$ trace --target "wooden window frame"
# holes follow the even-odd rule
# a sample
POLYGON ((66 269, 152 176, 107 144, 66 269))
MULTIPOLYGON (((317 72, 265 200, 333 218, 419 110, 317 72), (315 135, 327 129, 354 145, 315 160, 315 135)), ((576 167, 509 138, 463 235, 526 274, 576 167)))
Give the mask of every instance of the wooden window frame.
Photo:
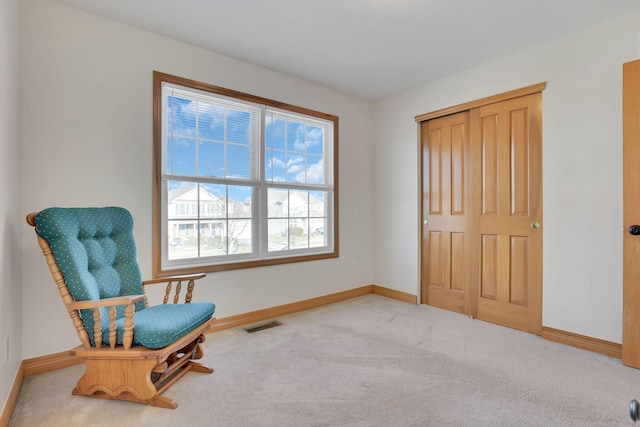
MULTIPOLYGON (((339 257, 339 199, 338 158, 339 120, 337 116, 312 110, 197 81, 156 71, 153 71, 153 152, 152 227, 153 231, 152 252, 152 265, 154 277, 164 277, 177 274, 185 274, 197 272, 212 272, 241 269, 333 258, 339 257), (333 250, 329 251, 309 254, 274 256, 225 263, 207 264, 201 264, 194 266, 171 268, 163 268, 161 240, 163 235, 162 228, 167 226, 162 222, 162 199, 161 195, 163 174, 162 151, 163 147, 162 132, 162 86, 163 82, 203 91, 236 99, 322 119, 333 123, 333 138, 332 169, 333 188, 331 204, 332 212, 328 218, 332 221, 333 237, 332 235, 333 250)), ((266 207, 259 214, 264 215, 266 207)))

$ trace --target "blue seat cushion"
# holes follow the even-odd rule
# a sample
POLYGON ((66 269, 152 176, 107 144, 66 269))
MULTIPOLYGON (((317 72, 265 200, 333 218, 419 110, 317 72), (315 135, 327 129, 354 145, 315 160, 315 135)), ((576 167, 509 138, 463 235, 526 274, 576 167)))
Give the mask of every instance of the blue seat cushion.
MULTIPOLYGON (((174 342, 211 319, 215 310, 215 304, 208 302, 194 302, 187 304, 166 304, 149 307, 134 314, 134 345, 141 345, 153 349, 162 348, 174 342)), ((124 317, 116 320, 117 334, 117 344, 122 344, 122 340, 124 328, 124 317)), ((109 327, 108 322, 103 322, 102 327, 104 344, 109 345, 109 327)))

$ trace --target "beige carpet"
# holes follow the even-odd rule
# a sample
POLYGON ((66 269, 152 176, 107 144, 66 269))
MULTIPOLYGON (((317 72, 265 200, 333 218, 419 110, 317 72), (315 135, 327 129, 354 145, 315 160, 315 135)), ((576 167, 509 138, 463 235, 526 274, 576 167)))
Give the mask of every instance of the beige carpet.
POLYGON ((628 401, 640 395, 640 371, 622 366, 618 360, 544 340, 539 337, 475 320, 453 313, 425 306, 414 306, 379 296, 371 295, 280 318, 281 326, 250 334, 240 328, 207 335, 204 361, 217 371, 211 375, 189 373, 165 393, 180 404, 176 410, 160 409, 137 404, 72 396, 70 392, 83 370, 82 365, 25 379, 10 426, 432 426, 621 426, 633 424, 628 415, 628 401))

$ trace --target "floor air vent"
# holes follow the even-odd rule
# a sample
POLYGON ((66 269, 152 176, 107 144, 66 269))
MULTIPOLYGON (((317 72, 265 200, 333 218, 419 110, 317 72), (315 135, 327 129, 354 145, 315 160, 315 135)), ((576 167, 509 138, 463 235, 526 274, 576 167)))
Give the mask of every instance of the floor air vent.
POLYGON ((267 323, 253 327, 245 329, 246 332, 251 333, 252 333, 279 326, 282 324, 278 321, 272 321, 267 323))

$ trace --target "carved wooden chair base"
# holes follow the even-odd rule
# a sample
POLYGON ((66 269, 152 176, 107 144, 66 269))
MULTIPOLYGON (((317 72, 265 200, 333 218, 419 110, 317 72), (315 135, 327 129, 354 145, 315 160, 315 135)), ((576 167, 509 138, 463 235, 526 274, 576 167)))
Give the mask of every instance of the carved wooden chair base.
POLYGON ((204 353, 201 345, 205 336, 201 334, 179 350, 175 350, 174 345, 162 349, 152 350, 142 347, 133 347, 128 351, 103 351, 87 350, 82 347, 78 347, 71 352, 84 359, 86 371, 79 381, 71 394, 104 399, 110 399, 130 401, 164 408, 175 409, 178 405, 173 399, 160 395, 189 371, 205 373, 213 373, 213 369, 194 360, 202 357, 204 353))
POLYGON ((171 398, 157 394, 152 399, 139 399, 133 394, 128 392, 124 392, 116 396, 112 396, 106 393, 100 391, 93 394, 87 395, 81 393, 75 388, 72 393, 74 395, 81 395, 89 397, 104 399, 129 401, 167 409, 175 409, 179 405, 171 398))

